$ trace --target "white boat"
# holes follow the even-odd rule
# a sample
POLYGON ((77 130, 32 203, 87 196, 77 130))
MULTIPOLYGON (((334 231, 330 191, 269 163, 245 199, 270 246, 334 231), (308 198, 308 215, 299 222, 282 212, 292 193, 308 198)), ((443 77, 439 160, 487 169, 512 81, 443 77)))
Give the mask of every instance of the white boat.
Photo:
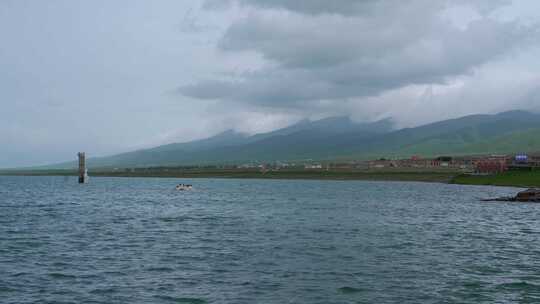
POLYGON ((180 184, 176 186, 176 190, 179 191, 186 191, 194 189, 192 185, 180 184))

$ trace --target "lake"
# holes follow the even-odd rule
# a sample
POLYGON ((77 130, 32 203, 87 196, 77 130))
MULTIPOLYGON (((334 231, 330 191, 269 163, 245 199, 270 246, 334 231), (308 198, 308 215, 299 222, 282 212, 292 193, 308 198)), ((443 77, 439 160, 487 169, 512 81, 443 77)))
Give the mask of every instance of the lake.
POLYGON ((345 181, 258 180, 200 179, 92 178, 89 184, 79 186, 75 177, 0 177, 0 302, 5 303, 443 303, 539 303, 540 297, 540 204, 493 203, 479 202, 479 198, 513 195, 520 189, 419 183, 345 181), (193 191, 181 192, 173 190, 178 183, 194 184, 193 191))

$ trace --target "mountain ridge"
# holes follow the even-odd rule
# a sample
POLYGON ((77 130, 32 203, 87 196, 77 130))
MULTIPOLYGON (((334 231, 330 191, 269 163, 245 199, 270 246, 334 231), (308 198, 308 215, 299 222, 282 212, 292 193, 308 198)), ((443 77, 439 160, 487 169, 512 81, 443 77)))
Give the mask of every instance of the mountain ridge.
MULTIPOLYGON (((408 157, 412 155, 433 156, 440 154, 458 154, 477 153, 483 149, 490 149, 498 152, 514 152, 540 148, 540 144, 528 144, 532 135, 540 131, 540 114, 517 110, 493 114, 477 114, 432 123, 412 128, 394 129, 392 121, 388 119, 367 123, 355 123, 347 117, 331 117, 314 121, 303 120, 285 128, 250 136, 229 130, 208 138, 184 143, 176 143, 105 157, 88 159, 88 168, 109 167, 138 167, 225 164, 248 162, 292 161, 299 160, 364 159, 379 157, 408 157), (516 151, 510 151, 514 145, 516 151)), ((75 161, 51 166, 48 168, 75 168, 75 161)))

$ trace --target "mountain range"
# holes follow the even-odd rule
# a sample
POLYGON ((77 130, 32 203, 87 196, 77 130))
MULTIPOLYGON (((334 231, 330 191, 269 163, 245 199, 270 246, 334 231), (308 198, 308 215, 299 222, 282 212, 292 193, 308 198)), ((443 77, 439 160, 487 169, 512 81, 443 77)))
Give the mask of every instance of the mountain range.
MULTIPOLYGON (((409 157, 416 155, 431 157, 442 155, 460 155, 506 153, 540 151, 540 114, 522 111, 511 111, 492 115, 473 115, 429 124, 417 127, 395 130, 391 119, 387 119, 369 123, 356 123, 345 117, 334 117, 316 121, 304 120, 291 126, 271 132, 249 136, 230 130, 209 138, 185 143, 177 143, 105 157, 88 159, 88 168, 97 168, 114 167, 118 168, 195 165, 226 164, 253 162, 291 161, 312 160, 360 160, 387 157, 409 157)), ((47 168, 75 168, 76 162, 61 163, 47 168)))

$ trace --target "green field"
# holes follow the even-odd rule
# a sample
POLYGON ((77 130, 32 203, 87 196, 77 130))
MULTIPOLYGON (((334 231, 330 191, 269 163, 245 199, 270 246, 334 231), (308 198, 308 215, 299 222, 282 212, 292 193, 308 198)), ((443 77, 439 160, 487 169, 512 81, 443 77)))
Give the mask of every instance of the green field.
POLYGON ((496 175, 481 176, 465 175, 460 175, 453 179, 452 183, 468 185, 487 185, 504 186, 527 187, 540 187, 540 169, 535 171, 511 171, 496 175))

